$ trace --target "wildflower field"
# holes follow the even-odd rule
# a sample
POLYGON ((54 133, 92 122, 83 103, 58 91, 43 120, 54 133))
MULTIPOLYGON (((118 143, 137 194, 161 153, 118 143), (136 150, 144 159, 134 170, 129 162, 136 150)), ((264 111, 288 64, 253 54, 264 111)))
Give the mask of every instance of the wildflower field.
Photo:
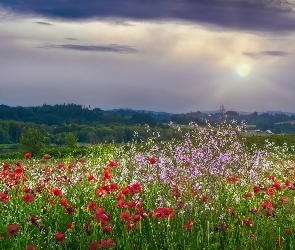
POLYGON ((239 131, 235 128, 224 126, 200 128, 195 124, 191 124, 192 128, 182 139, 169 142, 160 142, 157 134, 151 134, 150 139, 144 142, 133 142, 120 147, 98 145, 93 147, 90 153, 79 159, 68 157, 64 159, 56 159, 47 154, 41 159, 33 156, 28 152, 21 161, 9 161, 0 163, 0 249, 151 249, 155 250, 166 249, 256 249, 295 249, 295 162, 286 145, 278 147, 271 143, 266 143, 264 148, 257 150, 253 144, 252 150, 248 150, 238 135, 239 131))

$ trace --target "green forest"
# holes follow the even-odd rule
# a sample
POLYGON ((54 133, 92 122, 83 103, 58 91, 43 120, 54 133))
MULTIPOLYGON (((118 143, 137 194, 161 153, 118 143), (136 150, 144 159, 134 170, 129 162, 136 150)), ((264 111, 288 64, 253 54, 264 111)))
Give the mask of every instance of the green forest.
MULTIPOLYGON (((51 105, 45 105, 34 107, 12 107, 5 105, 0 105, 0 153, 18 150, 23 131, 27 128, 33 128, 39 131, 42 135, 44 145, 48 148, 58 146, 68 146, 72 148, 83 145, 92 145, 100 143, 114 143, 119 144, 129 142, 134 138, 136 132, 138 141, 144 140, 153 135, 162 141, 181 138, 175 126, 180 126, 183 135, 189 130, 189 123, 194 122, 200 126, 206 126, 206 123, 214 124, 219 122, 241 124, 243 120, 247 125, 245 129, 249 131, 264 131, 269 130, 273 132, 272 138, 276 138, 275 134, 295 134, 295 115, 261 113, 255 112, 248 114, 240 114, 235 111, 209 113, 200 111, 183 114, 174 114, 162 112, 143 111, 138 111, 129 109, 103 110, 75 104, 51 105), (169 126, 173 122, 174 128, 169 126)), ((265 140, 263 136, 258 140, 265 140)), ((252 144, 253 139, 248 139, 252 144)))

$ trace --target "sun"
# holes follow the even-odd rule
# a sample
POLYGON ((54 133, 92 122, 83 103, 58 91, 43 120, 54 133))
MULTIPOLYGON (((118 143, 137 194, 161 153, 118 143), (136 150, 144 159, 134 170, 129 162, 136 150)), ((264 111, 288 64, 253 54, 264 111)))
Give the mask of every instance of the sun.
POLYGON ((238 66, 236 70, 237 70, 238 75, 242 77, 247 77, 245 76, 249 75, 250 71, 250 66, 248 65, 242 65, 238 66))

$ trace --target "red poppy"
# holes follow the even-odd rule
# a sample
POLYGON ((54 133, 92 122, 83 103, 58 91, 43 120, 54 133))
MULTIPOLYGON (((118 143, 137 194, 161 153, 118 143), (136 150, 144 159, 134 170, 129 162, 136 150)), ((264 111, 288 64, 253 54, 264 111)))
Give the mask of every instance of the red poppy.
POLYGON ((69 205, 67 200, 65 199, 61 199, 60 201, 60 205, 65 206, 63 207, 68 207, 69 205))
POLYGON ((26 153, 25 155, 24 153, 24 158, 26 159, 30 159, 32 155, 30 153, 26 153))
POLYGON ((259 213, 259 210, 254 208, 252 209, 250 209, 249 212, 256 215, 259 213))
POLYGON ((245 198, 250 198, 254 195, 250 192, 246 193, 244 195, 245 198))
POLYGON ((110 193, 111 189, 112 188, 108 185, 103 185, 99 188, 102 189, 108 193, 110 193))
POLYGON ((92 243, 91 241, 88 247, 89 250, 96 250, 99 243, 98 241, 93 241, 92 243))
POLYGON ((52 189, 52 192, 54 196, 62 196, 62 191, 60 189, 56 188, 52 189))
POLYGON ((98 208, 95 210, 95 214, 92 216, 97 219, 101 218, 104 214, 104 209, 102 208, 98 208))
POLYGON ((132 218, 132 222, 134 223, 140 220, 141 216, 139 214, 135 214, 132 218))
POLYGON ((106 168, 103 172, 103 176, 102 181, 106 181, 110 179, 111 179, 112 176, 111 175, 108 168, 106 168))
POLYGON ((50 159, 52 157, 48 154, 44 154, 43 159, 50 159))
POLYGON ((156 218, 172 218, 174 216, 173 211, 173 209, 171 208, 164 207, 160 207, 156 209, 153 212, 153 216, 156 218))
POLYGON ((125 195, 129 194, 131 190, 129 186, 126 187, 121 189, 121 193, 124 195, 125 195))
POLYGON ((111 184, 110 185, 111 190, 118 190, 118 185, 115 183, 111 184))
POLYGON ((89 177, 88 175, 88 180, 89 182, 94 181, 96 181, 96 179, 94 175, 90 175, 89 177))
POLYGON ((28 188, 27 186, 23 188, 23 192, 26 193, 28 193, 32 191, 29 187, 28 188))
POLYGON ((119 164, 115 161, 109 161, 108 167, 109 166, 110 167, 114 167, 118 165, 119 164))
POLYGON ((0 201, 5 202, 3 203, 8 203, 9 199, 8 195, 4 193, 0 192, 0 201))
POLYGON ((72 229, 74 226, 72 222, 68 222, 67 225, 67 229, 72 229))
POLYGON ((152 157, 149 159, 149 163, 151 164, 155 164, 156 162, 156 158, 152 157))
POLYGON ((121 208, 125 207, 125 201, 121 200, 117 202, 116 206, 117 208, 121 208))
POLYGON ((286 181, 284 183, 286 187, 290 186, 291 184, 292 183, 288 180, 284 180, 286 181))
POLYGON ((13 180, 9 180, 5 182, 5 183, 8 188, 12 188, 15 183, 15 181, 13 180))
POLYGON ((265 199, 263 203, 262 202, 261 207, 265 210, 266 210, 270 211, 274 209, 273 206, 273 204, 272 204, 270 199, 265 199))
POLYGON ((26 246, 26 250, 36 250, 37 248, 37 247, 31 244, 30 244, 26 246))
POLYGON ((244 219, 244 223, 247 227, 248 226, 252 227, 253 225, 253 221, 247 218, 244 219))
POLYGON ((141 189, 141 185, 137 183, 136 183, 132 185, 131 184, 130 188, 132 192, 136 193, 140 193, 142 188, 141 189))
POLYGON ((64 241, 65 237, 65 234, 58 232, 54 234, 54 236, 56 240, 56 241, 60 242, 64 241))
POLYGON ((52 172, 51 168, 46 168, 45 171, 46 174, 50 174, 52 172))
POLYGON ((64 164, 60 163, 61 164, 57 164, 59 165, 57 166, 60 171, 64 171, 65 169, 65 168, 64 164))
POLYGON ((101 197, 105 196, 106 192, 106 191, 102 189, 98 189, 96 192, 96 195, 101 197))
POLYGON ((23 173, 23 169, 19 167, 15 169, 14 172, 15 173, 19 175, 22 175, 23 173))
POLYGON ((272 186, 273 187, 277 190, 281 190, 281 184, 279 182, 275 182, 272 186))
POLYGON ((239 180, 240 179, 234 176, 231 176, 229 177, 225 180, 229 183, 237 183, 239 180))
POLYGON ((75 207, 74 206, 70 206, 68 207, 67 207, 64 209, 65 213, 69 215, 73 213, 75 211, 75 207))
POLYGON ((291 234, 291 229, 290 228, 286 228, 285 232, 287 233, 285 234, 289 234, 287 235, 291 234))
POLYGON ((259 187, 258 186, 254 186, 253 189, 254 193, 257 193, 261 191, 262 189, 259 187))
POLYGON ((7 238, 11 237, 20 230, 19 229, 19 228, 17 224, 11 224, 9 225, 8 225, 7 229, 6 229, 8 233, 7 238))
POLYGON ((193 224, 193 221, 192 220, 188 220, 188 222, 182 226, 183 228, 189 230, 193 224))
POLYGON ((79 160, 78 158, 78 162, 83 163, 85 163, 85 159, 84 158, 80 158, 79 160))
POLYGON ((89 245, 89 250, 94 250, 98 247, 96 246, 100 247, 98 248, 113 247, 117 245, 113 242, 113 239, 109 238, 111 239, 106 240, 102 239, 98 241, 91 242, 89 245))
POLYGON ((275 193, 273 188, 271 187, 266 191, 266 195, 267 193, 268 195, 273 196, 274 194, 275 193))
POLYGON ((176 198, 179 198, 181 195, 177 187, 173 187, 172 192, 171 190, 171 195, 176 198))
POLYGON ((34 200, 34 199, 31 195, 27 194, 25 194, 24 196, 23 194, 22 200, 25 202, 33 202, 34 200))
POLYGON ((107 225, 102 228, 102 229, 104 233, 109 234, 110 234, 110 232, 112 228, 110 225, 107 225))
POLYGON ((88 203, 87 210, 93 210, 94 212, 96 204, 94 201, 91 201, 88 203))
POLYGON ((128 212, 122 212, 120 216, 120 220, 124 221, 128 221, 130 218, 130 213, 128 212))
POLYGON ((9 169, 10 165, 9 163, 4 163, 3 166, 4 170, 5 170, 9 169))
POLYGON ((75 163, 70 163, 72 164, 69 164, 67 168, 68 168, 69 171, 73 170, 74 166, 75 168, 75 163))
POLYGON ((288 197, 283 197, 285 196, 279 198, 279 202, 284 203, 288 202, 288 197))
POLYGON ((131 230, 132 231, 136 230, 136 224, 135 224, 131 221, 127 221, 125 228, 127 230, 131 230))
POLYGON ((130 200, 130 201, 125 202, 125 206, 131 208, 136 206, 136 205, 135 201, 130 200))
POLYGON ((34 224, 36 226, 38 226, 38 220, 36 216, 34 215, 35 216, 31 216, 29 219, 33 225, 34 224))
POLYGON ((275 177, 270 175, 266 177, 268 178, 266 179, 274 181, 275 177))

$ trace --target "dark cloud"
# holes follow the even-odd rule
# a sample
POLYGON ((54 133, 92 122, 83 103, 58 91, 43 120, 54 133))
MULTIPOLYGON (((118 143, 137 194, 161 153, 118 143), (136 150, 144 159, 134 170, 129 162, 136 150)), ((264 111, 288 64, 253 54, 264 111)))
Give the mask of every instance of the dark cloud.
POLYGON ((52 24, 45 22, 33 22, 37 24, 44 25, 51 26, 52 24))
POLYGON ((80 39, 72 38, 65 38, 68 40, 78 40, 80 39))
POLYGON ((279 57, 288 55, 290 53, 283 51, 264 51, 262 52, 261 53, 261 54, 271 56, 279 56, 279 57))
POLYGON ((260 52, 255 53, 251 52, 243 52, 242 54, 246 56, 248 56, 254 58, 258 58, 262 56, 266 56, 281 57, 289 55, 290 53, 283 51, 262 51, 260 52))
POLYGON ((75 19, 103 19, 120 20, 124 19, 139 20, 170 20, 172 19, 220 26, 225 28, 258 31, 288 31, 295 30, 295 18, 294 7, 290 0, 150 0, 146 1, 134 0, 87 0, 83 1, 79 0, 54 0, 48 1, 24 0, 1 0, 0 5, 13 12, 24 14, 33 14, 48 18, 75 19))
POLYGON ((134 47, 130 46, 120 45, 116 44, 100 45, 86 45, 66 44, 59 45, 51 44, 45 44, 43 45, 37 46, 37 48, 50 49, 61 49, 72 50, 81 51, 100 52, 108 52, 127 53, 140 53, 140 51, 134 47))

